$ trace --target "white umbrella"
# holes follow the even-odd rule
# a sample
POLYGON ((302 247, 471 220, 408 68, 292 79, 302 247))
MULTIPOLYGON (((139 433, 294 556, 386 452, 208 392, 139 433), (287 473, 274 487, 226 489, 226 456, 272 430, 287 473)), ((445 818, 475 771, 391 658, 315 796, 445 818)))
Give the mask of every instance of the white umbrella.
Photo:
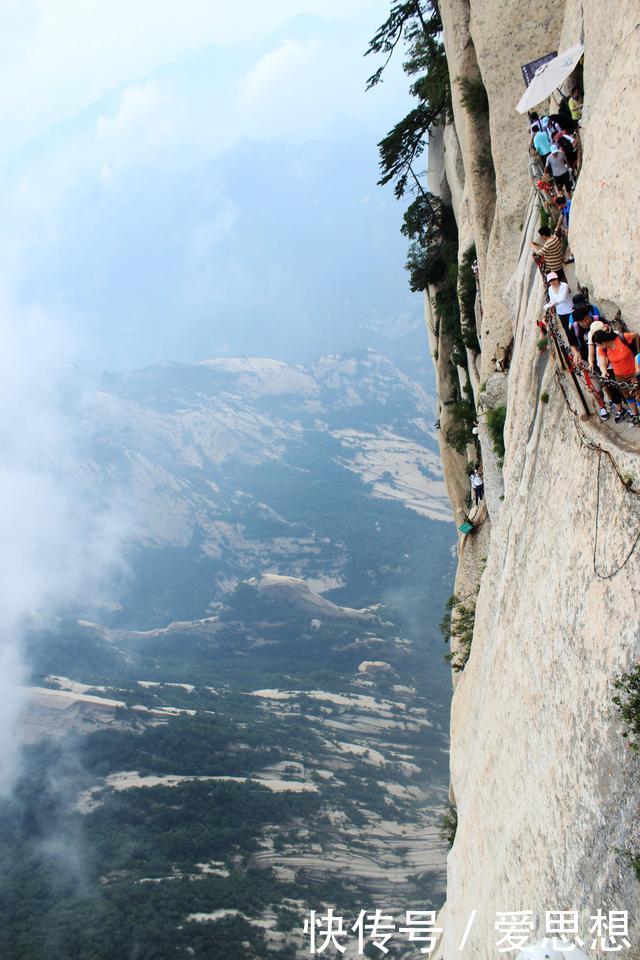
POLYGON ((521 114, 534 107, 549 97, 552 92, 561 85, 568 76, 572 73, 579 61, 584 51, 584 44, 577 44, 567 50, 538 68, 530 84, 518 104, 516 109, 521 114))

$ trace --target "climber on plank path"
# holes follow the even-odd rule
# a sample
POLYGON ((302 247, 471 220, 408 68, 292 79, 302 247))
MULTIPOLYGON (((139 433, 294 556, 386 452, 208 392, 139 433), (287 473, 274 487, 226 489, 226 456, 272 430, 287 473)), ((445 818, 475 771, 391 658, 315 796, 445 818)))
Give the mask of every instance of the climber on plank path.
POLYGON ((564 255, 562 241, 560 238, 561 228, 560 224, 562 217, 558 225, 553 233, 549 227, 545 225, 541 226, 538 231, 539 235, 542 239, 541 243, 532 240, 531 243, 534 253, 542 256, 544 260, 544 267, 546 271, 555 273, 560 281, 566 283, 566 276, 564 272, 564 255))
POLYGON ((572 297, 563 266, 573 261, 573 256, 564 257, 571 205, 571 194, 574 188, 582 153, 578 129, 582 111, 581 89, 573 84, 570 101, 563 100, 559 113, 541 116, 536 112, 530 112, 530 150, 545 165, 545 177, 537 183, 540 201, 546 209, 550 224, 543 222, 539 229, 540 242, 531 241, 533 257, 547 285, 545 319, 538 322, 544 333, 548 333, 561 365, 571 376, 586 415, 591 414, 580 381, 595 400, 602 420, 609 420, 608 406, 614 412, 616 424, 627 420, 640 427, 640 335, 619 329, 620 314, 613 318, 614 327, 589 300, 586 289, 572 297), (540 190, 551 187, 549 181, 555 185, 557 195, 552 201, 540 190))
POLYGON ((621 403, 616 404, 615 422, 619 422, 627 416, 635 425, 640 425, 638 406, 632 383, 635 379, 636 367, 636 355, 639 349, 640 336, 634 333, 617 333, 607 324, 602 324, 603 328, 592 334, 592 342, 596 347, 599 366, 604 380, 612 379, 624 382, 617 384, 629 409, 624 409, 621 403))
POLYGON ((477 507, 484 497, 484 482, 482 465, 478 463, 474 469, 470 476, 470 481, 475 501, 477 507))
POLYGON ((573 300, 571 295, 571 291, 567 282, 562 282, 556 272, 549 272, 546 277, 548 284, 548 295, 549 299, 544 309, 548 310, 554 307, 563 327, 566 336, 568 336, 570 318, 573 311, 573 300))

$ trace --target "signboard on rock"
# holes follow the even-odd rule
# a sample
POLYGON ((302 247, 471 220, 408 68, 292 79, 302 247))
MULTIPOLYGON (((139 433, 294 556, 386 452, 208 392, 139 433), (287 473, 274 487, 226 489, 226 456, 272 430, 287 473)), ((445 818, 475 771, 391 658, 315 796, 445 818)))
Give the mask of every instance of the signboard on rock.
POLYGON ((528 87, 532 80, 536 72, 539 67, 553 59, 558 55, 556 50, 545 55, 522 66, 521 68, 524 78, 526 86, 528 87))

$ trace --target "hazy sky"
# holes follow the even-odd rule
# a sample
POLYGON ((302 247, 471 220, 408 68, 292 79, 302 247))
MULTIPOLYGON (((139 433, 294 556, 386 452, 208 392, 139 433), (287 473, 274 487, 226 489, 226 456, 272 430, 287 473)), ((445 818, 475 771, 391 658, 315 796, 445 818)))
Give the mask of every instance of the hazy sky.
POLYGON ((407 83, 397 64, 381 87, 365 94, 365 80, 378 64, 362 57, 368 40, 388 12, 387 0, 279 0, 233 5, 216 0, 126 0, 4 0, 0 12, 0 49, 4 73, 0 106, 6 162, 0 185, 0 252, 2 291, 18 315, 37 306, 78 362, 95 368, 136 366, 155 359, 197 359, 218 354, 253 353, 305 360, 319 353, 372 345, 397 352, 420 341, 421 301, 408 292, 403 266, 406 243, 398 234, 402 211, 390 192, 377 187, 377 141, 409 107, 407 83))

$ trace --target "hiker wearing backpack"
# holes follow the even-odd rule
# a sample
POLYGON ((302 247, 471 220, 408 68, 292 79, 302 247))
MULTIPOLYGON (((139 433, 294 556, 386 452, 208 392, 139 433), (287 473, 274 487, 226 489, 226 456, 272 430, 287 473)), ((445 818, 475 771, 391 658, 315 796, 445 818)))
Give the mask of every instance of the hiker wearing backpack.
POLYGON ((591 347, 592 355, 590 356, 589 347, 591 343, 591 333, 598 329, 604 329, 604 325, 590 330, 594 321, 601 321, 601 316, 598 307, 587 302, 584 294, 579 293, 572 296, 572 311, 569 317, 567 335, 570 347, 576 359, 582 361, 590 367, 594 367, 595 353, 595 347, 591 347))
POLYGON ((599 309, 593 304, 588 303, 584 295, 580 293, 572 296, 573 310, 569 318, 567 334, 570 350, 577 365, 583 367, 585 371, 584 375, 588 388, 594 395, 598 402, 600 419, 604 421, 608 420, 610 415, 606 405, 605 398, 611 403, 621 404, 623 399, 619 390, 610 383, 605 382, 601 387, 599 370, 587 369, 593 367, 595 357, 590 358, 590 351, 595 355, 596 346, 591 344, 591 336, 594 329, 604 329, 604 325, 600 319, 599 309))
MULTIPOLYGON (((640 349, 638 333, 616 333, 609 324, 601 323, 602 327, 591 334, 591 342, 595 345, 599 367, 604 380, 635 381, 636 367, 636 355, 640 349)), ((633 388, 627 384, 618 383, 617 386, 628 406, 626 411, 621 403, 616 404, 615 422, 618 423, 626 417, 630 418, 636 425, 640 424, 639 412, 633 388)))
MULTIPOLYGON (((600 369, 596 363, 596 345, 592 338, 596 332, 611 329, 608 323, 604 321, 597 307, 588 303, 586 299, 582 298, 583 302, 578 299, 574 316, 579 316, 581 312, 580 307, 586 307, 588 311, 586 318, 578 319, 577 326, 582 330, 587 353, 586 358, 581 351, 581 357, 585 362, 588 368, 590 377, 614 410, 619 410, 623 403, 623 396, 619 389, 616 385, 611 364, 607 362, 608 377, 603 378, 600 369)), ((609 419, 609 413, 605 406, 601 406, 600 416, 603 421, 609 419)))
POLYGON ((576 360, 588 364, 589 356, 589 336, 590 328, 595 318, 590 312, 586 304, 576 304, 574 299, 574 303, 573 310, 569 317, 567 336, 570 348, 576 360))

